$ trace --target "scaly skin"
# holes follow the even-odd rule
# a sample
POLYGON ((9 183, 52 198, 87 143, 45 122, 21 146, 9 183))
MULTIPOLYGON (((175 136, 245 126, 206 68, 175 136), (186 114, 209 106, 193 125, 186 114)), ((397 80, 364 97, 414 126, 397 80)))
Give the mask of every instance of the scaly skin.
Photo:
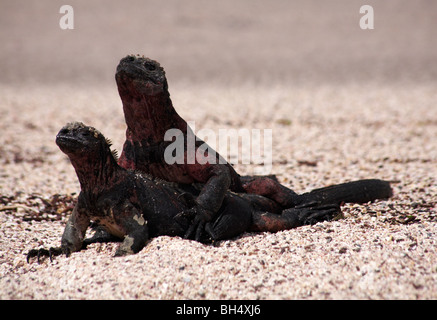
MULTIPOLYGON (((149 238, 162 235, 183 236, 192 225, 192 220, 196 218, 191 208, 199 192, 193 187, 181 186, 154 178, 149 175, 126 169, 118 165, 108 142, 100 132, 81 123, 70 123, 60 130, 55 141, 62 151, 69 157, 78 177, 81 188, 77 204, 67 223, 61 241, 61 246, 57 248, 31 250, 28 254, 28 259, 47 255, 51 258, 62 253, 67 255, 80 250, 92 241, 84 239, 86 231, 92 221, 99 225, 109 235, 122 241, 115 255, 122 256, 139 252, 145 245, 149 238)), ((221 206, 212 220, 205 224, 206 233, 200 237, 199 241, 212 241, 231 238, 248 231, 269 231, 274 232, 330 219, 339 212, 339 205, 295 208, 282 211, 274 201, 258 195, 238 194, 226 190, 221 206)), ((93 237, 95 241, 99 241, 98 237, 93 237)))
MULTIPOLYGON (((135 169, 166 180, 186 184, 201 183, 205 184, 195 201, 196 205, 192 210, 196 217, 193 221, 193 226, 187 233, 187 237, 195 234, 200 234, 206 223, 212 220, 220 207, 228 189, 237 192, 244 192, 264 196, 275 201, 281 208, 289 208, 316 201, 313 195, 299 195, 270 177, 240 177, 229 163, 219 164, 217 160, 220 156, 215 152, 207 155, 213 160, 201 165, 197 160, 194 164, 187 163, 187 143, 184 144, 184 164, 168 164, 164 159, 164 150, 171 143, 164 141, 164 134, 170 129, 179 129, 182 133, 186 142, 189 128, 185 120, 180 117, 173 106, 168 89, 168 85, 164 70, 158 62, 144 57, 131 55, 120 60, 115 76, 122 103, 127 126, 126 139, 119 162, 122 167, 129 169, 135 169)), ((380 180, 363 180, 362 182, 351 186, 344 199, 336 190, 317 197, 318 203, 366 202, 381 198, 388 198, 391 194, 391 189, 388 183, 380 180), (373 192, 362 192, 369 189, 373 192)), ((196 137, 197 142, 196 148, 204 143, 196 137)))

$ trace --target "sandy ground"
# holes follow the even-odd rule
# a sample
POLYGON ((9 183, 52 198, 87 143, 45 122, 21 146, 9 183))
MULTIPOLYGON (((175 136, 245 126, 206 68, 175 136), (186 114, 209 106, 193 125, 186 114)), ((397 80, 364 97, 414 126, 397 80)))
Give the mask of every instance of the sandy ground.
MULTIPOLYGON (((431 14, 437 8, 434 1, 418 1, 413 5, 405 1, 368 2, 375 7, 375 30, 365 31, 358 29, 360 1, 332 1, 329 6, 315 1, 270 2, 268 7, 261 1, 222 1, 220 5, 201 6, 198 1, 167 2, 165 9, 156 1, 147 2, 133 1, 129 8, 120 1, 71 2, 76 14, 75 30, 59 30, 59 1, 2 1, 0 5, 0 68, 0 299, 437 299, 437 131, 436 48, 431 39, 436 26, 431 14), (114 142, 114 148, 120 150, 124 139, 125 123, 113 75, 118 60, 126 54, 138 52, 158 59, 166 69, 172 99, 177 110, 187 120, 196 122, 196 129, 273 129, 273 170, 283 183, 300 193, 326 185, 364 178, 379 178, 392 181, 395 195, 392 199, 363 205, 344 205, 344 219, 276 233, 249 234, 211 246, 178 238, 156 237, 138 254, 122 258, 112 258, 118 244, 96 244, 69 257, 58 257, 53 261, 25 263, 29 249, 59 245, 63 228, 80 189, 73 168, 54 143, 54 136, 66 122, 77 120, 96 127, 114 142)), ((240 174, 258 173, 263 169, 259 164, 235 165, 240 174)))

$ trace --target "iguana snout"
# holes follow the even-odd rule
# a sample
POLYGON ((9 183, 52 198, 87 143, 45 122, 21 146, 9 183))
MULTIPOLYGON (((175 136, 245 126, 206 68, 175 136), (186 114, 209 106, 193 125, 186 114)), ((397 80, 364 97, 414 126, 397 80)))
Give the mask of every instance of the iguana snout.
POLYGON ((135 92, 150 94, 161 92, 167 90, 167 83, 164 70, 157 61, 152 60, 143 56, 135 55, 128 55, 120 60, 119 65, 117 66, 115 78, 119 88, 128 91, 132 94, 135 92))

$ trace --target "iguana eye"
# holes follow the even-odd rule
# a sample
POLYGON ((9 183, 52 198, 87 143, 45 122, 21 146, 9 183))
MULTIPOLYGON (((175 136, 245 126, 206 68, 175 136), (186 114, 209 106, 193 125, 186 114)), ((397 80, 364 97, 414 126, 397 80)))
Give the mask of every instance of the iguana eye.
POLYGON ((153 64, 149 62, 147 62, 144 64, 145 68, 149 71, 153 71, 156 70, 156 66, 153 64))

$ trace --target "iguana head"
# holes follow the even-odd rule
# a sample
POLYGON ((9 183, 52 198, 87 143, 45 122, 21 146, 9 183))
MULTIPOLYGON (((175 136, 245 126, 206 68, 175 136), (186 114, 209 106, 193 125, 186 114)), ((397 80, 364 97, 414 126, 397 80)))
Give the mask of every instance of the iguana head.
POLYGON ((72 122, 74 123, 69 123, 60 130, 56 137, 56 143, 63 152, 67 154, 70 158, 87 157, 101 156, 108 152, 112 153, 110 150, 111 143, 97 130, 93 127, 87 126, 80 122, 72 122))
MULTIPOLYGON (((115 76, 117 83, 119 93, 123 104, 123 109, 127 127, 127 139, 132 141, 137 141, 143 146, 162 142, 166 131, 174 127, 183 131, 186 131, 186 123, 177 113, 173 106, 168 89, 167 81, 164 70, 158 62, 142 56, 136 55, 129 55, 120 60, 115 76)), ((122 154, 122 160, 126 155, 122 154)))
POLYGON ((136 94, 149 95, 154 95, 162 92, 166 92, 168 88, 167 82, 164 70, 157 61, 152 60, 143 56, 135 55, 129 55, 119 61, 116 72, 116 76, 115 76, 119 91, 121 95, 128 94, 132 96, 136 94))
POLYGON ((72 164, 75 169, 82 187, 82 190, 86 189, 95 191, 102 187, 112 178, 114 173, 117 168, 116 159, 116 153, 110 150, 111 143, 99 131, 92 127, 87 126, 80 122, 69 123, 60 130, 56 137, 56 143, 59 147, 69 158, 72 164))

